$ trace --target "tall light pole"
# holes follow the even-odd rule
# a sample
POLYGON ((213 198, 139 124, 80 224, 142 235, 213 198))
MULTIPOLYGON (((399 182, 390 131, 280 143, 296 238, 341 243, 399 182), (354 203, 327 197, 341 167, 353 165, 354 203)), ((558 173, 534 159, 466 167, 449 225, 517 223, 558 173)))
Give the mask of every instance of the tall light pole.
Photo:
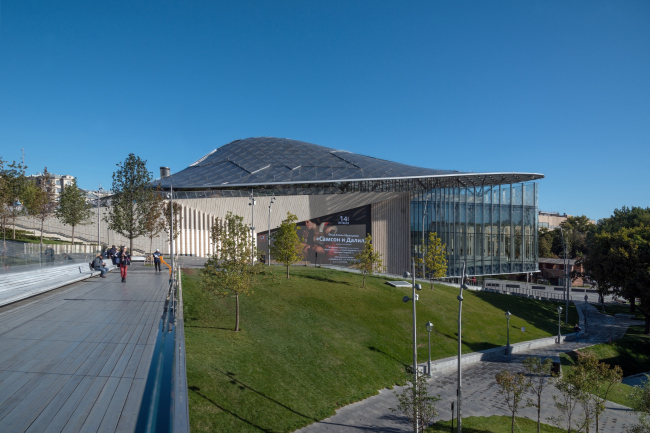
MULTIPOLYGON (((421 290, 421 284, 415 284, 415 263, 412 257, 412 273, 405 271, 403 275, 404 278, 412 277, 412 298, 405 296, 403 298, 403 302, 407 302, 412 299, 413 304, 413 360, 414 380, 413 385, 417 392, 418 371, 417 366, 417 341, 416 318, 416 302, 418 299, 418 295, 416 294, 416 290, 421 290)), ((419 415, 416 408, 415 419, 414 432, 419 433, 419 415)))
POLYGON ((428 322, 427 322, 425 326, 428 332, 428 355, 427 372, 429 377, 431 377, 431 333, 434 327, 434 326, 430 321, 428 322))
POLYGON ((97 220, 98 228, 97 226, 98 234, 98 248, 101 252, 100 230, 101 229, 100 214, 100 199, 103 189, 99 183, 99 187, 96 197, 97 195, 97 220))
POLYGON ((568 325, 568 318, 569 302, 570 292, 567 275, 568 267, 567 254, 566 243, 564 239, 563 230, 561 226, 560 227, 562 238, 564 253, 563 264, 564 262, 564 275, 565 297, 566 304, 565 307, 566 308, 565 315, 565 321, 568 325))
POLYGON ((584 317, 585 335, 587 332, 587 310, 588 296, 586 293, 584 297, 585 302, 584 309, 584 317))
POLYGON ((505 314, 505 316, 507 320, 507 338, 506 355, 509 356, 510 356, 510 350, 509 331, 509 327, 510 329, 509 323, 511 315, 511 314, 508 310, 505 314))
POLYGON ((425 259, 424 255, 425 249, 425 219, 428 214, 427 209, 428 199, 428 195, 427 198, 425 202, 424 211, 422 221, 422 278, 426 278, 425 273, 425 259))
POLYGON ((462 304, 463 298, 462 294, 464 288, 467 289, 465 282, 466 277, 465 272, 466 265, 464 262, 460 288, 460 293, 457 298, 459 302, 458 319, 458 360, 457 358, 458 365, 457 372, 458 370, 457 379, 457 432, 462 433, 462 413, 461 409, 462 401, 462 380, 461 359, 462 325, 462 304))
POLYGON ((562 307, 560 306, 557 307, 558 315, 558 338, 557 343, 560 344, 561 344, 561 317, 562 307))
POLYGON ((173 184, 170 187, 170 192, 167 196, 170 200, 170 259, 172 271, 170 282, 173 280, 174 264, 174 222, 173 199, 173 184))
POLYGON ((256 204, 256 200, 253 195, 254 191, 252 190, 251 189, 251 194, 249 197, 249 206, 251 206, 252 213, 251 228, 250 226, 251 232, 251 265, 255 264, 254 263, 254 252, 255 238, 254 215, 254 207, 256 204))
POLYGON ((271 247, 271 236, 270 232, 271 228, 271 211, 272 205, 275 201, 275 196, 273 195, 269 203, 268 225, 267 240, 268 238, 268 264, 270 267, 271 257, 270 251, 271 247))

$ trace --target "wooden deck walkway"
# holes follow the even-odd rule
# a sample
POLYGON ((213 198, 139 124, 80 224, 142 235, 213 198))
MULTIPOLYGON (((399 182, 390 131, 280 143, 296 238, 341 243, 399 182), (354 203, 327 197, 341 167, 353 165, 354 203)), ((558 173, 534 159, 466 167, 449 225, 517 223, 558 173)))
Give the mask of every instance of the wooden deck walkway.
POLYGON ((92 278, 18 306, 0 309, 0 432, 134 432, 143 394, 153 348, 168 287, 168 273, 156 274, 151 269, 131 266, 126 284, 121 284, 119 273, 114 271, 108 274, 106 279, 92 278))

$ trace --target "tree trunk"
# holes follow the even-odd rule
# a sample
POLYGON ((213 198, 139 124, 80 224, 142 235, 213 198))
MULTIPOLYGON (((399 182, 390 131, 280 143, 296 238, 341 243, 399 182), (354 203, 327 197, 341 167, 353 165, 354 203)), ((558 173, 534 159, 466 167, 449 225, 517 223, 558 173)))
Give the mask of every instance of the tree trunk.
POLYGON ((650 315, 646 314, 645 317, 645 333, 646 335, 650 335, 650 315))
MULTIPOLYGON (((73 224, 72 229, 72 245, 74 248, 74 233, 75 227, 73 224)), ((71 249, 74 250, 74 249, 75 248, 71 249)))
POLYGON ((129 251, 132 255, 133 253, 133 248, 132 246, 133 242, 133 238, 131 238, 133 237, 129 238, 129 251))
POLYGON ((240 294, 236 293, 236 319, 235 332, 238 332, 239 330, 239 319, 240 321, 239 312, 239 295, 240 294))
POLYGON ((364 271, 363 275, 363 279, 362 288, 365 288, 365 280, 366 274, 364 271))
POLYGON ((289 279, 289 265, 287 265, 287 271, 286 278, 289 279))
POLYGON ((514 411, 512 415, 511 426, 511 433, 514 433, 515 414, 514 411))
POLYGON ((630 313, 635 313, 636 311, 635 298, 631 298, 630 301, 630 313))
POLYGON ((40 243, 40 247, 42 251, 43 239, 43 235, 44 223, 44 219, 41 219, 41 224, 40 243))
POLYGON ((540 433, 541 421, 541 390, 539 395, 538 393, 538 398, 537 413, 538 417, 537 424, 537 433, 540 433))
POLYGON ((15 222, 16 217, 14 215, 13 220, 13 240, 15 240, 16 223, 15 222))

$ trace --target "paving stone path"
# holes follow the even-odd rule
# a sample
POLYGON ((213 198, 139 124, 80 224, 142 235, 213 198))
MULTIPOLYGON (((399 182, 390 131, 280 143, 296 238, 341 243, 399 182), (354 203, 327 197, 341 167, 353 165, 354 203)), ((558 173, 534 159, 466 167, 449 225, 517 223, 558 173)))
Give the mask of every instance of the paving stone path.
MULTIPOLYGON (((587 337, 581 337, 580 342, 571 342, 517 354, 509 359, 505 357, 489 362, 482 362, 463 368, 463 402, 462 411, 463 417, 476 416, 509 415, 509 411, 498 392, 494 374, 505 368, 512 372, 522 371, 523 367, 521 363, 526 357, 535 356, 546 358, 622 337, 629 326, 640 322, 601 314, 590 304, 587 309, 587 337)), ((378 395, 339 409, 334 416, 313 424, 297 431, 303 433, 335 432, 346 433, 367 431, 390 433, 406 433, 411 431, 404 416, 394 413, 390 410, 398 405, 394 392, 402 393, 402 387, 396 387, 392 390, 386 389, 380 390, 378 395)), ((438 406, 439 416, 436 420, 451 420, 451 402, 456 400, 456 385, 457 370, 434 373, 428 382, 430 394, 440 394, 441 400, 438 406)), ((600 418, 600 431, 606 433, 622 433, 624 424, 633 424, 637 418, 630 409, 608 401, 605 412, 600 418)), ((549 386, 543 393, 542 412, 543 422, 547 422, 547 417, 556 415, 552 395, 560 395, 553 386, 549 386)), ((535 408, 526 408, 519 411, 518 416, 536 420, 537 412, 535 408)), ((584 304, 578 303, 579 308, 584 308, 584 304)))

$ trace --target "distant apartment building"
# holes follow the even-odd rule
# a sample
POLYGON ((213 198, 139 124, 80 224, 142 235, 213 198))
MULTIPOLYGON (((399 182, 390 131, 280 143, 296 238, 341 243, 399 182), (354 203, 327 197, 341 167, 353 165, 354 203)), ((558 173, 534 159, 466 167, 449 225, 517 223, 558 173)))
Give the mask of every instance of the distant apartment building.
MULTIPOLYGON (((553 212, 539 211, 538 216, 538 228, 547 228, 550 230, 560 227, 561 223, 565 221, 569 217, 573 217, 573 215, 569 215, 565 213, 561 214, 558 212, 553 212)), ((591 223, 596 224, 595 220, 590 220, 591 223)))
MULTIPOLYGON (((59 201, 58 200, 63 188, 73 183, 74 177, 70 175, 58 175, 53 173, 49 173, 49 183, 51 188, 54 195, 55 200, 59 201)), ((28 176, 28 178, 35 180, 38 186, 42 186, 45 181, 45 177, 42 172, 37 174, 28 176)))

